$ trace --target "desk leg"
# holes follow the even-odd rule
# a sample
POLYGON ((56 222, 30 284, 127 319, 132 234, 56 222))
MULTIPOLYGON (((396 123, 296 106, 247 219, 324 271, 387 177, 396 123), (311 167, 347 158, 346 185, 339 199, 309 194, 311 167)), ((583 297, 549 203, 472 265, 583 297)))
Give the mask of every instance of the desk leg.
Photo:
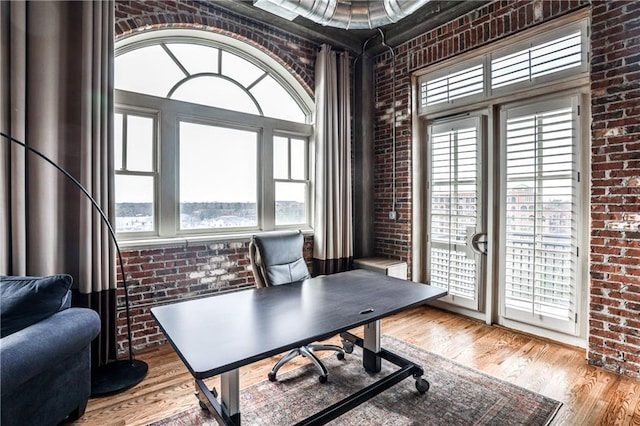
POLYGON ((381 350, 380 340, 381 320, 376 320, 376 321, 369 323, 364 326, 364 332, 363 347, 369 351, 363 351, 363 365, 366 371, 372 373, 381 371, 381 358, 375 355, 377 353, 381 350))
POLYGON ((239 373, 238 369, 235 369, 221 374, 221 403, 226 412, 233 422, 234 425, 240 425, 239 388, 239 373))

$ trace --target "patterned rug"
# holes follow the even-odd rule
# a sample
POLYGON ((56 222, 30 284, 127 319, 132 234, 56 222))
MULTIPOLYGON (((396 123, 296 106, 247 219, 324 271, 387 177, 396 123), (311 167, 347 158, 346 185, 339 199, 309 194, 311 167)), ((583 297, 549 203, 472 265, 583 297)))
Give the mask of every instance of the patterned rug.
MULTIPOLYGON (((428 392, 422 395, 417 392, 413 378, 408 378, 333 421, 331 425, 349 426, 376 425, 394 426, 407 425, 492 425, 548 425, 554 417, 562 403, 458 364, 392 337, 382 335, 382 346, 421 365, 431 386, 428 392)), ((383 360, 382 372, 372 375, 366 374, 362 368, 360 348, 356 349, 341 362, 334 355, 323 359, 329 370, 329 381, 323 385, 319 383, 315 369, 309 364, 278 376, 278 382, 263 381, 240 391, 241 416, 243 425, 290 425, 311 415, 393 371, 397 368, 383 360)), ((154 426, 217 426, 216 421, 198 406, 194 397, 194 408, 152 424, 154 426)))

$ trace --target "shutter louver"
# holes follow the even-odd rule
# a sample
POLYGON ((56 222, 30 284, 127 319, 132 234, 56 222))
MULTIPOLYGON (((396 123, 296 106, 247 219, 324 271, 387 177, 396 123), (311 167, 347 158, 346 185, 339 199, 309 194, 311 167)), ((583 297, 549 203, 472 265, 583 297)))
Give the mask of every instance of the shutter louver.
POLYGON ((478 145, 478 132, 476 128, 467 128, 434 134, 432 138, 431 175, 432 188, 431 195, 431 219, 430 232, 431 238, 430 263, 430 285, 448 289, 449 294, 473 300, 476 298, 477 269, 474 257, 470 256, 465 244, 469 228, 476 229, 478 192, 477 186, 478 160, 477 155, 478 145))
POLYGON ((463 98, 475 94, 484 92, 484 78, 483 65, 480 64, 445 76, 426 81, 421 84, 421 103, 422 107, 434 105, 441 103, 451 103, 453 100, 463 98))
POLYGON ((582 42, 581 31, 578 32, 504 56, 491 60, 491 88, 494 89, 524 81, 533 81, 535 78, 582 65, 582 42))
POLYGON ((508 117, 506 123, 506 205, 505 278, 506 288, 505 301, 508 308, 561 319, 571 319, 575 311, 572 300, 575 293, 576 259, 576 184, 576 167, 575 133, 572 107, 544 112, 508 117))

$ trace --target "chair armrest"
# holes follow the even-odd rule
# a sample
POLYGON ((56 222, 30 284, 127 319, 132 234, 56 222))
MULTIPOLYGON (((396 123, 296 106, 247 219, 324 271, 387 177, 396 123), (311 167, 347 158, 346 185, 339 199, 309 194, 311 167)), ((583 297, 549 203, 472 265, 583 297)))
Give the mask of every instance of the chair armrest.
POLYGON ((1 391, 3 395, 10 392, 17 387, 31 378, 59 363, 71 355, 80 351, 88 345, 98 334, 100 330, 100 320, 98 315, 95 311, 85 308, 70 308, 59 312, 43 320, 24 329, 5 337, 0 340, 0 375, 1 391))

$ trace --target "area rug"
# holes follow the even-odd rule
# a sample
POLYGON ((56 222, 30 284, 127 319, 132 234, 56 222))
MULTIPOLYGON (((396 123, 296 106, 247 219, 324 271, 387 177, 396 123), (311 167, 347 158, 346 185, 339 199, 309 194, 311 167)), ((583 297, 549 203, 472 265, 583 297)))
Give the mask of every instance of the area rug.
MULTIPOLYGON (((408 378, 331 422, 331 425, 349 426, 378 425, 392 426, 409 425, 492 425, 549 425, 562 403, 458 364, 392 337, 383 335, 381 342, 383 347, 421 365, 431 386, 427 394, 418 394, 413 378, 408 378)), ((366 374, 362 368, 360 348, 357 348, 341 362, 332 356, 323 359, 329 370, 329 381, 323 385, 318 382, 318 375, 311 364, 279 375, 277 382, 263 381, 240 391, 241 420, 243 425, 280 426, 293 424, 355 392, 394 370, 395 366, 383 360, 382 372, 372 375, 366 374)), ((153 426, 212 426, 217 424, 213 417, 199 407, 194 397, 194 408, 154 423, 153 426)))

